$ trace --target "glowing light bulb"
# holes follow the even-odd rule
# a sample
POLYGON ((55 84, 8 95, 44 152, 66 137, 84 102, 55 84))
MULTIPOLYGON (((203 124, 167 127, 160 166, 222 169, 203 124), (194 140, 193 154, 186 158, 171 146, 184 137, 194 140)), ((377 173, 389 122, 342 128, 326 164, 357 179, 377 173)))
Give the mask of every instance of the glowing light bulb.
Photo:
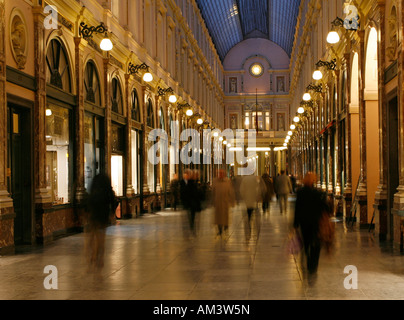
POLYGON ((336 31, 333 31, 329 32, 329 33, 327 37, 327 42, 331 44, 335 44, 339 42, 340 41, 340 37, 338 33, 336 31))
POLYGON ((311 96, 310 93, 305 93, 303 96, 303 100, 306 101, 310 101, 311 100, 311 96))
POLYGON ((145 82, 149 82, 153 81, 153 77, 151 73, 150 72, 146 72, 143 77, 143 79, 145 82))
POLYGON ((109 51, 113 49, 113 45, 111 40, 107 37, 106 37, 101 41, 100 46, 101 50, 105 51, 109 51))
POLYGON ((177 97, 174 95, 170 95, 169 100, 170 103, 176 103, 177 101, 177 97))
POLYGON ((314 80, 321 80, 323 76, 322 72, 319 70, 315 70, 312 77, 313 77, 314 80))

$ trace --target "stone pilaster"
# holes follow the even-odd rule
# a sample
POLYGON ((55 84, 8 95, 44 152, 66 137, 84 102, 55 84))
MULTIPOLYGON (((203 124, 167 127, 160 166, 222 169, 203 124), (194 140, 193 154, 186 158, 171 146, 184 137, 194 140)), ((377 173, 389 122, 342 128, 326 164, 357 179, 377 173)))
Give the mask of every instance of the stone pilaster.
POLYGON ((74 38, 75 46, 75 62, 76 88, 77 104, 74 111, 75 127, 75 148, 74 152, 76 169, 75 172, 75 183, 76 187, 75 194, 75 199, 78 204, 82 204, 85 200, 87 193, 84 184, 84 111, 84 62, 83 55, 84 49, 88 42, 79 37, 74 38))
POLYGON ((45 116, 46 100, 46 83, 45 60, 46 53, 45 42, 44 14, 42 6, 33 6, 34 30, 34 48, 35 76, 37 85, 37 89, 35 93, 34 110, 34 172, 35 194, 35 231, 37 241, 41 243, 47 242, 51 238, 47 231, 46 218, 53 211, 52 206, 52 199, 46 187, 46 140, 45 136, 46 122, 45 116))
MULTIPOLYGON (((157 165, 156 164, 156 169, 155 171, 157 176, 156 179, 156 192, 159 198, 161 197, 161 191, 162 191, 160 178, 161 174, 161 163, 157 165)), ((161 98, 157 95, 155 95, 155 103, 154 101, 155 108, 156 121, 158 125, 159 123, 159 118, 158 120, 161 103, 161 98)), ((159 151, 161 155, 161 150, 159 150, 159 151)), ((159 127, 159 125, 156 126, 159 127)))
POLYGON ((147 120, 147 105, 145 100, 146 100, 147 87, 143 84, 141 91, 141 97, 139 102, 140 102, 142 110, 143 110, 142 115, 143 113, 143 138, 141 142, 142 146, 141 147, 143 154, 142 158, 143 160, 142 168, 143 167, 142 173, 143 177, 143 185, 142 187, 143 191, 143 195, 148 195, 150 192, 148 185, 147 167, 148 155, 147 149, 148 143, 147 120))
POLYGON ((109 74, 109 69, 110 61, 109 54, 105 53, 103 60, 103 67, 104 91, 105 110, 104 123, 104 150, 105 154, 104 157, 105 169, 105 173, 111 178, 111 156, 112 152, 111 141, 111 108, 109 74))
POLYGON ((346 178, 343 195, 343 215, 345 218, 349 216, 351 211, 352 203, 352 152, 351 129, 351 117, 350 113, 351 91, 351 86, 350 82, 351 76, 351 52, 344 54, 345 61, 346 65, 347 89, 346 88, 347 103, 344 107, 346 114, 345 128, 346 160, 345 168, 346 170, 346 178))
POLYGON ((132 117, 131 115, 132 101, 130 100, 131 94, 129 87, 129 81, 130 75, 125 73, 125 89, 126 111, 127 125, 125 128, 125 148, 126 160, 125 162, 126 166, 125 170, 126 174, 126 196, 129 200, 134 194, 133 184, 132 177, 132 150, 131 146, 132 144, 131 127, 132 117))
MULTIPOLYGON (((402 225, 404 218, 404 145, 403 141, 404 137, 402 133, 404 132, 404 125, 403 121, 399 121, 398 124, 399 127, 398 130, 400 133, 398 138, 399 168, 399 187, 397 188, 397 192, 394 196, 394 200, 393 209, 394 215, 389 216, 393 218, 394 222, 390 224, 395 226, 395 228, 393 236, 394 242, 400 242, 402 233, 402 225), (397 228, 401 228, 398 231, 397 228)), ((397 87, 398 101, 399 119, 403 119, 404 115, 403 111, 404 101, 404 72, 403 74, 404 66, 404 56, 403 47, 402 43, 398 47, 397 59, 398 67, 398 89, 397 87)), ((404 24, 399 22, 399 29, 398 31, 401 35, 404 31, 404 24)), ((401 4, 401 9, 403 9, 403 4, 401 4)))
POLYGON ((378 46, 378 74, 379 90, 378 94, 379 100, 379 126, 380 130, 379 145, 380 169, 379 184, 375 196, 374 205, 375 214, 373 223, 375 224, 375 232, 379 235, 379 239, 383 240, 387 239, 388 229, 388 219, 387 204, 388 194, 387 190, 388 172, 387 163, 388 165, 388 152, 389 154, 387 136, 387 110, 386 95, 384 83, 384 71, 386 68, 386 45, 385 41, 386 37, 385 18, 385 3, 380 1, 378 3, 378 21, 380 28, 380 34, 382 35, 378 46))
POLYGON ((360 176, 358 188, 356 192, 359 206, 360 218, 360 225, 368 225, 367 208, 367 177, 366 170, 367 166, 366 157, 366 106, 364 96, 365 82, 364 84, 366 70, 365 69, 365 31, 361 30, 358 33, 360 39, 359 48, 359 94, 359 138, 360 160, 360 176))
POLYGON ((8 173, 7 162, 8 155, 7 140, 7 107, 6 84, 6 47, 5 34, 6 30, 5 19, 5 0, 0 0, 0 254, 8 251, 12 251, 14 247, 14 211, 12 199, 7 189, 7 177, 8 173))

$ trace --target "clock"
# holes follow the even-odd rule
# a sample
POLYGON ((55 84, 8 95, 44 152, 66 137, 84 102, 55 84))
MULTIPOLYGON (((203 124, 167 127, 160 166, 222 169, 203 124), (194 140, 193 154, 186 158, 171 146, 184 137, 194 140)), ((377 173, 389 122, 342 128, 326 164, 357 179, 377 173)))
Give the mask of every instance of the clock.
POLYGON ((259 63, 255 63, 250 66, 250 72, 252 76, 256 77, 260 77, 263 73, 264 69, 262 65, 259 63))

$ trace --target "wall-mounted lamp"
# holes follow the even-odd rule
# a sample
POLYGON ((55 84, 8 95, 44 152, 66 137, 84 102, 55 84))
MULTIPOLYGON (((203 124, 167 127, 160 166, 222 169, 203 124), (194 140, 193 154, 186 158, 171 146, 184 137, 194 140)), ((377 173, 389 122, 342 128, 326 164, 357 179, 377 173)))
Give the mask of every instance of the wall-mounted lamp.
POLYGON ((337 32, 333 30, 334 31, 330 31, 327 36, 327 42, 330 44, 335 44, 339 42, 340 41, 340 37, 338 33, 339 32, 337 32))
POLYGON ((306 106, 313 107, 313 101, 303 101, 299 104, 302 106, 306 106))
POLYGON ((321 80, 323 78, 323 74, 322 73, 319 69, 316 69, 313 73, 312 79, 313 78, 315 80, 321 80))
POLYGON ((195 114, 195 118, 197 119, 196 122, 199 126, 200 125, 204 124, 204 120, 203 120, 201 115, 199 114, 195 114))
POLYGON ((158 96, 163 96, 167 94, 170 94, 169 98, 169 102, 171 103, 175 103, 177 102, 177 98, 174 93, 174 91, 171 87, 164 89, 160 87, 158 87, 158 96))
POLYGON ((313 91, 319 93, 323 92, 322 91, 322 85, 320 84, 321 85, 317 85, 309 84, 311 85, 307 86, 306 90, 309 91, 313 91))
POLYGON ((129 63, 128 72, 133 75, 133 74, 137 74, 139 71, 140 70, 144 70, 146 71, 143 76, 143 80, 146 82, 151 82, 153 79, 153 77, 149 70, 149 66, 148 65, 144 63, 137 65, 135 65, 131 63, 129 63))
POLYGON ((80 25, 79 31, 79 35, 86 39, 86 40, 92 38, 93 33, 103 33, 105 34, 104 38, 101 42, 100 44, 100 48, 104 51, 109 51, 113 49, 113 45, 111 40, 109 38, 107 29, 103 23, 95 27, 93 26, 88 26, 85 22, 81 22, 80 25))
POLYGON ((327 38, 327 42, 330 44, 335 44, 339 42, 340 41, 340 37, 337 31, 335 31, 335 28, 339 27, 344 25, 344 21, 341 18, 337 17, 336 19, 331 22, 332 28, 330 32, 328 33, 327 38))
POLYGON ((344 20, 338 17, 331 22, 332 28, 330 32, 328 33, 327 38, 327 42, 330 44, 335 44, 339 42, 340 41, 340 37, 338 33, 335 29, 339 27, 343 27, 347 30, 356 31, 358 30, 360 25, 359 22, 359 15, 357 14, 353 16, 352 15, 353 10, 354 8, 357 13, 357 10, 355 6, 350 5, 349 7, 352 7, 347 11, 352 13, 349 15, 353 18, 350 21, 348 18, 344 20))
POLYGON ((329 62, 328 61, 324 61, 320 60, 316 63, 316 67, 318 68, 323 67, 327 67, 328 70, 335 70, 337 66, 335 57, 334 59, 329 62))
POLYGON ((193 111, 191 107, 188 103, 183 103, 185 104, 178 104, 177 106, 179 110, 184 109, 186 109, 186 112, 185 112, 188 117, 191 117, 193 115, 193 111))

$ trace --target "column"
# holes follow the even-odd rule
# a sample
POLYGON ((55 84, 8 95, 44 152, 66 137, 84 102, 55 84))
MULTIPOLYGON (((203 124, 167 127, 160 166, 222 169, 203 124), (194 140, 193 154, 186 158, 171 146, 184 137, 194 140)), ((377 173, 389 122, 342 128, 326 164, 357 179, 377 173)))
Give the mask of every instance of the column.
POLYGON ((132 177, 132 139, 131 132, 132 124, 131 126, 132 120, 131 109, 132 107, 130 98, 131 94, 129 86, 130 75, 125 73, 125 81, 124 96, 126 108, 126 114, 124 114, 127 120, 127 124, 124 130, 125 138, 125 162, 126 184, 126 189, 125 196, 126 204, 123 208, 123 217, 132 218, 132 209, 133 205, 132 201, 134 194, 133 184, 132 177))
POLYGON ((351 76, 351 52, 349 52, 344 54, 347 76, 347 87, 346 91, 347 99, 347 104, 348 105, 344 106, 346 112, 345 131, 345 138, 344 145, 346 145, 346 162, 345 166, 346 170, 346 179, 344 188, 343 199, 343 215, 345 218, 349 216, 351 211, 352 205, 352 166, 351 162, 352 160, 351 153, 352 155, 351 128, 351 113, 350 109, 351 99, 351 86, 350 82, 351 76))
POLYGON ((33 7, 34 27, 34 48, 35 70, 35 77, 37 81, 37 89, 35 93, 34 112, 34 172, 35 194, 35 208, 36 238, 38 243, 45 243, 48 235, 46 233, 45 216, 51 213, 52 209, 52 199, 46 187, 46 140, 45 135, 46 121, 45 117, 46 97, 46 84, 45 61, 46 52, 45 47, 45 39, 44 18, 43 7, 41 5, 33 7))
MULTIPOLYGON (((378 75, 379 91, 378 95, 379 99, 379 128, 381 128, 379 142, 380 169, 379 184, 375 196, 374 204, 373 204, 375 212, 374 221, 376 234, 378 234, 381 241, 387 239, 388 231, 388 213, 387 209, 388 205, 388 188, 387 184, 388 178, 388 147, 387 134, 388 130, 387 125, 387 119, 388 115, 386 99, 386 93, 384 83, 384 71, 386 68, 385 58, 386 54, 386 45, 385 40, 387 35, 385 25, 385 4, 380 2, 378 4, 379 12, 378 22, 380 27, 381 40, 378 45, 378 75)), ((391 239, 399 243, 399 234, 396 239, 391 239)), ((402 218, 398 217, 399 221, 402 218)))
POLYGON ((131 198, 134 194, 133 184, 132 177, 132 147, 131 149, 132 144, 131 127, 132 117, 130 111, 132 107, 130 99, 131 93, 129 87, 129 83, 130 75, 125 73, 125 90, 126 112, 125 116, 127 119, 127 125, 125 129, 125 146, 126 166, 125 170, 126 174, 126 197, 127 199, 131 198))
POLYGON ((7 165, 8 154, 7 137, 7 108, 6 85, 6 47, 5 34, 6 30, 5 19, 5 0, 0 0, 0 231, 1 229, 0 236, 0 254, 8 251, 12 251, 14 246, 14 217, 15 217, 13 205, 13 201, 7 189, 7 176, 8 172, 7 165))
POLYGON ((341 217, 343 202, 342 204, 341 185, 341 177, 342 173, 341 162, 340 160, 343 159, 342 155, 342 151, 345 146, 341 144, 340 133, 341 128, 339 120, 339 114, 344 110, 343 105, 340 105, 341 98, 339 98, 342 94, 342 89, 340 84, 342 72, 340 71, 345 67, 341 65, 341 69, 335 71, 336 79, 336 90, 338 98, 336 104, 336 122, 334 134, 334 147, 338 152, 333 151, 335 156, 334 160, 336 164, 334 193, 335 205, 335 214, 341 217))
POLYGON ((75 164, 76 168, 75 173, 75 180, 76 186, 75 199, 79 205, 85 200, 86 192, 84 185, 84 111, 84 62, 83 55, 84 49, 87 44, 85 40, 80 37, 74 37, 75 47, 75 64, 77 105, 74 111, 75 129, 75 153, 74 151, 75 159, 75 164))
POLYGON ((359 88, 359 135, 360 163, 360 175, 358 189, 356 192, 359 209, 359 214, 360 224, 364 225, 368 223, 367 212, 367 186, 366 163, 366 108, 364 97, 365 61, 365 51, 364 47, 365 43, 365 31, 361 30, 358 33, 360 39, 359 50, 359 88))
MULTIPOLYGON (((176 148, 178 148, 174 150, 176 156, 173 158, 176 160, 175 167, 175 172, 178 176, 178 179, 181 180, 182 178, 182 172, 180 169, 181 164, 180 163, 180 151, 181 147, 180 145, 180 141, 175 141, 179 144, 175 145, 176 148)), ((180 137, 181 131, 182 130, 180 125, 181 123, 180 113, 181 113, 180 109, 177 107, 178 108, 174 108, 174 115, 173 119, 178 126, 175 127, 175 131, 174 132, 178 131, 178 138, 180 137)), ((171 137, 172 141, 177 138, 177 137, 171 137)))
MULTIPOLYGON (((404 140, 403 142, 404 136, 403 134, 404 130, 404 125, 403 121, 399 121, 399 131, 400 133, 398 139, 399 175, 399 186, 397 189, 398 192, 394 195, 394 208, 396 219, 398 219, 404 215, 404 140)), ((404 113, 404 108, 403 110, 404 102, 404 72, 403 74, 404 66, 404 58, 403 47, 399 45, 398 50, 398 91, 397 89, 398 97, 398 107, 399 119, 403 119, 404 113)), ((402 232, 397 231, 399 232, 395 232, 394 237, 395 243, 401 236, 402 232)), ((402 34, 404 26, 401 22, 399 32, 402 34)))
MULTIPOLYGON (((161 171, 161 161, 160 164, 156 165, 156 171, 155 169, 156 175, 156 191, 158 199, 158 202, 161 202, 161 192, 162 192, 160 175, 161 171)), ((163 99, 156 94, 155 96, 155 100, 154 104, 155 106, 155 110, 156 122, 157 124, 156 128, 159 128, 159 123, 160 119, 158 118, 161 104, 161 99, 163 99)), ((161 150, 159 150, 160 156, 161 154, 161 150)))
POLYGON ((105 154, 104 160, 105 162, 105 174, 111 177, 111 154, 112 150, 111 145, 111 109, 110 96, 109 73, 109 54, 105 53, 103 60, 103 65, 104 77, 103 75, 104 83, 104 97, 105 105, 104 128, 104 132, 105 154))
POLYGON ((333 191, 333 176, 334 172, 333 167, 333 162, 334 158, 333 153, 333 146, 334 148, 333 142, 334 136, 332 128, 327 129, 327 155, 326 160, 328 167, 328 175, 327 188, 327 192, 331 198, 333 191))
POLYGON ((148 210, 145 200, 145 196, 149 195, 150 192, 147 181, 148 181, 147 172, 147 160, 148 162, 147 155, 148 157, 147 150, 148 139, 147 124, 147 110, 145 100, 147 87, 143 84, 141 91, 140 103, 143 110, 142 114, 143 116, 143 123, 142 127, 143 135, 141 142, 142 146, 141 147, 143 155, 142 156, 142 179, 143 183, 142 192, 142 204, 143 210, 148 210))

